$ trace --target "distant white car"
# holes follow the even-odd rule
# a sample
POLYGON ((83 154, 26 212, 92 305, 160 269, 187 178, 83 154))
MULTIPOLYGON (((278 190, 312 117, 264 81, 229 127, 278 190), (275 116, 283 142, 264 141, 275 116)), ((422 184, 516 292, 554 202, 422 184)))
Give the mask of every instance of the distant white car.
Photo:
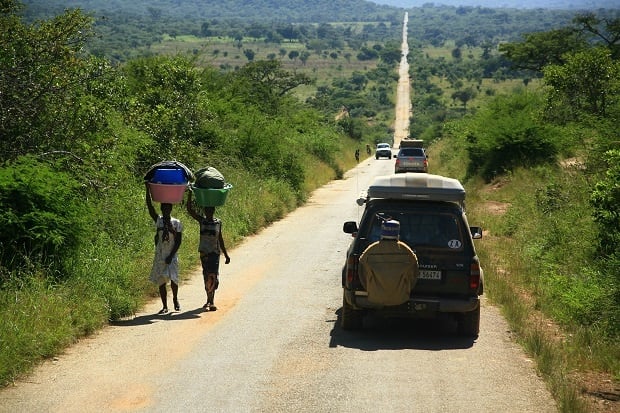
POLYGON ((393 158, 392 157, 392 152, 390 144, 386 143, 378 143, 376 149, 375 154, 375 158, 378 159, 381 157, 386 157, 389 159, 393 158))

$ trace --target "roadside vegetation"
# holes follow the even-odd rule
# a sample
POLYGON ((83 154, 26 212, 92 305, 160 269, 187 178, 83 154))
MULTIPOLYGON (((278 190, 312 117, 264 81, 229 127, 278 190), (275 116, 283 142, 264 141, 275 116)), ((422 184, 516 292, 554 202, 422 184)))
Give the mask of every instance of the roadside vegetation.
MULTIPOLYGON (((6 385, 40 361, 114 320, 131 315, 158 292, 147 282, 152 252, 151 224, 144 205, 143 173, 158 161, 175 159, 195 170, 205 166, 217 167, 234 187, 225 206, 217 211, 226 223, 227 245, 232 246, 305 202, 310 192, 355 165, 354 150, 390 139, 403 11, 379 8, 374 21, 304 22, 279 26, 201 18, 186 24, 155 9, 135 20, 141 24, 119 24, 115 12, 102 22, 76 10, 51 12, 53 2, 37 2, 40 21, 17 1, 7 1, 0 14, 0 106, 0 225, 0 382, 6 385), (116 41, 129 33, 131 42, 116 41)), ((614 11, 574 16, 566 12, 516 11, 431 6, 409 11, 410 69, 413 91, 410 135, 424 140, 430 148, 430 172, 458 178, 467 185, 470 221, 485 227, 485 238, 476 244, 485 267, 486 293, 502 307, 516 338, 536 361, 563 412, 610 411, 617 407, 620 376, 620 154, 618 131, 620 79, 618 17, 614 11)), ((185 277, 199 260, 194 249, 182 246, 180 256, 185 277)), ((197 229, 187 225, 183 245, 196 245, 197 229)), ((182 204, 172 214, 188 221, 182 204)))
MULTIPOLYGON (((434 173, 451 175, 468 183, 470 220, 485 227, 485 238, 477 244, 485 268, 486 290, 492 300, 501 305, 517 339, 535 360, 563 412, 617 411, 618 405, 618 383, 620 378, 620 257, 618 248, 620 191, 618 118, 620 114, 620 66, 617 43, 590 42, 591 28, 602 34, 618 33, 607 22, 591 16, 576 18, 573 27, 582 41, 580 48, 555 43, 557 61, 540 65, 540 87, 520 86, 511 91, 494 94, 465 116, 445 123, 430 152, 434 173)), ((533 54, 522 53, 524 49, 531 50, 532 38, 505 46, 504 51, 511 56, 515 65, 532 67, 533 60, 550 58, 549 53, 533 54)), ((552 41, 553 32, 545 40, 552 41)))
MULTIPOLYGON (((194 170, 207 166, 217 167, 234 187, 226 205, 218 212, 226 222, 227 245, 232 246, 302 204, 314 188, 339 177, 355 163, 354 148, 371 141, 374 126, 346 117, 338 121, 331 106, 322 111, 300 101, 291 93, 295 87, 311 83, 309 77, 282 69, 278 61, 259 61, 246 64, 237 71, 223 72, 211 67, 199 67, 191 57, 154 55, 134 59, 116 68, 104 59, 81 53, 91 30, 91 20, 76 10, 35 25, 25 25, 15 13, 18 4, 9 2, 14 8, 0 10, 0 42, 5 46, 0 53, 0 137, 0 226, 0 381, 5 385, 44 358, 53 356, 78 338, 93 332, 110 321, 134 314, 157 291, 147 282, 152 254, 152 226, 145 208, 144 172, 161 160, 178 160, 194 170)), ((188 225, 180 253, 185 275, 200 261, 191 245, 197 245, 197 230, 188 225)), ((182 204, 174 207, 174 215, 188 221, 182 204)))

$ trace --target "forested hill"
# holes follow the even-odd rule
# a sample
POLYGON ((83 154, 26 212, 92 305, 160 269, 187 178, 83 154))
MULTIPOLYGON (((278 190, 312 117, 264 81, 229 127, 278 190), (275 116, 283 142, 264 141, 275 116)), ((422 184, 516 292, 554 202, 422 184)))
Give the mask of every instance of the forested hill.
POLYGON ((371 0, 378 4, 404 8, 422 7, 432 4, 438 6, 442 5, 453 6, 499 8, 531 9, 581 10, 612 9, 620 9, 620 2, 617 0, 435 0, 431 1, 425 0, 371 0))
POLYGON ((224 0, 83 0, 24 0, 23 2, 27 7, 26 13, 38 16, 48 16, 61 14, 66 8, 80 8, 86 12, 93 12, 110 16, 123 15, 126 20, 134 16, 141 18, 187 20, 215 19, 248 21, 293 22, 372 21, 385 20, 386 16, 397 13, 399 9, 363 0, 224 0))
MULTIPOLYGON (((94 18, 97 36, 91 39, 88 45, 89 51, 98 56, 106 56, 115 61, 124 61, 131 57, 150 52, 151 45, 161 43, 165 35, 173 37, 188 35, 203 38, 211 36, 281 38, 288 36, 292 25, 297 25, 298 39, 305 37, 306 32, 314 30, 310 26, 315 24, 350 23, 374 24, 378 22, 386 28, 401 26, 404 13, 404 9, 361 0, 229 0, 221 2, 209 0, 21 0, 25 7, 22 11, 26 21, 46 19, 60 15, 68 8, 78 8, 94 18)), ((516 40, 524 33, 543 31, 550 27, 561 27, 570 23, 576 12, 565 10, 544 10, 473 8, 463 10, 453 6, 433 6, 428 2, 423 8, 409 9, 409 24, 410 38, 423 42, 439 45, 449 39, 473 39, 478 43, 491 39, 516 40)))

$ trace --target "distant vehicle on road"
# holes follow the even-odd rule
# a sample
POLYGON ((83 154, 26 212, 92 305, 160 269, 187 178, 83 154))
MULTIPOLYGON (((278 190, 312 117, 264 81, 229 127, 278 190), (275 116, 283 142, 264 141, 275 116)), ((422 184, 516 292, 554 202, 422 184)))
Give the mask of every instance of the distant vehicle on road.
POLYGON ((395 173, 410 172, 428 172, 428 157, 423 147, 411 147, 405 146, 403 147, 401 142, 401 147, 396 155, 394 155, 395 160, 395 173))
POLYGON ((393 157, 396 158, 395 167, 395 173, 408 172, 428 172, 428 156, 424 147, 424 140, 414 139, 408 136, 399 142, 399 152, 393 157))
POLYGON ((392 152, 391 145, 387 143, 378 143, 376 149, 375 154, 375 158, 378 159, 381 157, 386 157, 389 159, 393 158, 392 157, 392 152))

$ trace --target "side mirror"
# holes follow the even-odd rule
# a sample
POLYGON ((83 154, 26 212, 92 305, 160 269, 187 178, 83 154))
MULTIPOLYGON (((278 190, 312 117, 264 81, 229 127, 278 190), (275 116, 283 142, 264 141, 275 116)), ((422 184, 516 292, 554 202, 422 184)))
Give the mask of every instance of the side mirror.
POLYGON ((473 226, 469 228, 473 239, 481 239, 483 236, 483 232, 482 227, 477 226, 473 226))
POLYGON ((343 231, 344 233, 353 234, 358 232, 358 230, 357 223, 354 221, 348 221, 343 224, 343 231))
POLYGON ((397 154, 395 154, 394 153, 393 158, 397 158, 397 154))

